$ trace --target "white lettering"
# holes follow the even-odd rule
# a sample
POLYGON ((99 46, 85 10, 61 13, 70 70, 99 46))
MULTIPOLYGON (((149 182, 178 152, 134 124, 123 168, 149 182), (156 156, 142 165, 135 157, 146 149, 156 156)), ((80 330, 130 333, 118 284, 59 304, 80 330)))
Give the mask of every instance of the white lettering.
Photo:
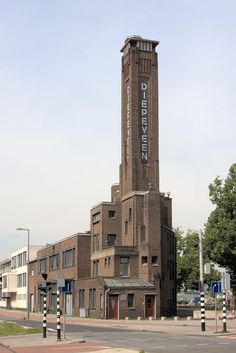
POLYGON ((146 151, 145 153, 143 152, 142 151, 142 155, 141 155, 143 160, 147 160, 146 161, 148 160, 148 156, 146 151))
MULTIPOLYGON (((147 130, 147 126, 142 126, 142 132, 145 134, 146 134, 147 130)), ((143 135, 142 136, 143 139, 143 136, 146 136, 147 138, 147 135, 143 135)))
POLYGON ((147 87, 148 87, 146 83, 142 82, 141 84, 141 88, 143 91, 147 89, 147 87))
POLYGON ((142 125, 147 125, 147 117, 142 117, 142 125))
POLYGON ((147 100, 142 100, 141 105, 143 108, 147 108, 147 100))
POLYGON ((143 108, 141 111, 142 116, 145 115, 147 115, 147 109, 143 108))

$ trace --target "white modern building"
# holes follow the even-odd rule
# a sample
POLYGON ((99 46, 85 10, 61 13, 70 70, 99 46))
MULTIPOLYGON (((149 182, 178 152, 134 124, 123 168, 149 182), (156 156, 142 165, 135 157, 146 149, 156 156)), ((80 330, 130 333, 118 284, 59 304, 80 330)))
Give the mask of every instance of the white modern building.
MULTIPOLYGON (((26 246, 12 253, 11 258, 11 268, 7 271, 2 274, 2 302, 3 300, 2 306, 11 309, 27 309, 27 275, 28 277, 27 268, 27 263, 28 255, 27 253, 28 247, 26 246)), ((43 247, 39 246, 30 245, 29 250, 29 261, 33 260, 37 255, 37 251, 43 247)))

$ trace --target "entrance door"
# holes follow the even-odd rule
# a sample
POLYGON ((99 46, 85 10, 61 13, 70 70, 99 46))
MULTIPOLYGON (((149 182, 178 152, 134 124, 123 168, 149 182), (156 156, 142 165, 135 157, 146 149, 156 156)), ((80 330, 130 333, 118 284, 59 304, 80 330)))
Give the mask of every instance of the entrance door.
POLYGON ((34 312, 34 294, 30 294, 30 312, 34 312))
POLYGON ((146 295, 145 298, 145 316, 146 318, 150 317, 154 317, 155 314, 154 313, 155 297, 155 295, 146 295))
POLYGON ((109 308, 108 315, 109 319, 118 319, 118 295, 109 295, 109 308))
POLYGON ((66 299, 65 297, 66 301, 66 315, 72 316, 72 294, 66 294, 66 299))

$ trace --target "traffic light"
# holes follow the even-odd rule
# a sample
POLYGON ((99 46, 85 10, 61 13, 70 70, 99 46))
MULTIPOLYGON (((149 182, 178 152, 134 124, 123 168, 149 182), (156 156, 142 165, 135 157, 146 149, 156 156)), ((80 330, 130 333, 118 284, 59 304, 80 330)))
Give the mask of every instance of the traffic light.
POLYGON ((39 290, 45 293, 49 292, 48 291, 48 288, 44 285, 43 284, 39 284, 38 287, 39 290))
POLYGON ((45 281, 46 281, 48 276, 47 273, 42 273, 42 276, 45 281))

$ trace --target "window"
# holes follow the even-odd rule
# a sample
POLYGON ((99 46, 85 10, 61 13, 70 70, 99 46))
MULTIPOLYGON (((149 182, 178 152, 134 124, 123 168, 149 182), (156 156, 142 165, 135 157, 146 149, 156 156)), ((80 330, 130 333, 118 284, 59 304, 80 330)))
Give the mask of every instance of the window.
POLYGON ((23 253, 22 265, 26 265, 27 261, 26 258, 26 253, 27 255, 26 251, 24 252, 23 253))
POLYGON ((146 256, 142 256, 141 259, 141 263, 143 266, 147 265, 148 261, 148 257, 146 256))
POLYGON ((100 294, 100 309, 103 309, 104 303, 103 296, 104 295, 100 294))
POLYGON ((2 288, 7 288, 7 276, 6 275, 2 277, 2 288))
POLYGON ((29 274, 30 276, 34 276, 35 274, 36 262, 30 262, 29 267, 29 274))
POLYGON ((132 222, 132 208, 129 208, 129 222, 132 222))
POLYGON ((95 235, 93 237, 93 250, 94 252, 99 251, 99 234, 95 235))
POLYGON ((21 267, 23 263, 22 262, 22 253, 18 255, 17 258, 17 267, 21 267))
POLYGON ((116 219, 116 212, 113 210, 109 210, 108 213, 108 218, 111 219, 116 219))
POLYGON ((94 261, 93 262, 93 277, 99 276, 98 275, 99 261, 100 260, 96 260, 94 261))
POLYGON ((128 221, 125 221, 125 234, 129 233, 128 232, 128 221))
POLYGON ((40 259, 39 262, 39 272, 42 273, 46 272, 46 258, 42 258, 44 259, 40 259))
POLYGON ((106 269, 107 265, 107 258, 105 258, 104 261, 104 266, 106 269))
POLYGON ((96 309, 96 290, 94 287, 93 289, 89 289, 89 308, 92 309, 96 309))
POLYGON ((152 264, 153 266, 157 266, 158 264, 158 256, 152 256, 152 264))
POLYGON ((108 234, 107 237, 107 243, 109 246, 113 246, 116 245, 116 234, 108 234))
POLYGON ((49 257, 49 271, 51 271, 59 269, 59 253, 55 254, 54 254, 49 257))
POLYGON ((120 257, 120 276, 129 276, 129 257, 120 257))
POLYGON ((84 308, 85 304, 84 300, 85 296, 85 291, 84 289, 80 289, 79 292, 79 306, 80 308, 84 308))
POLYGON ((128 308, 134 308, 134 294, 128 294, 127 299, 127 304, 128 308))
POLYGON ((17 275, 17 287, 26 287, 26 273, 21 274, 17 275))
POLYGON ((64 268, 74 266, 74 253, 75 249, 69 249, 64 251, 63 252, 63 262, 64 268))
POLYGON ((100 216, 100 212, 95 213, 97 214, 92 215, 92 223, 96 223, 100 221, 101 217, 100 216))
POLYGON ((15 256, 13 257, 12 258, 11 265, 12 269, 15 269, 16 267, 16 256, 15 256))

